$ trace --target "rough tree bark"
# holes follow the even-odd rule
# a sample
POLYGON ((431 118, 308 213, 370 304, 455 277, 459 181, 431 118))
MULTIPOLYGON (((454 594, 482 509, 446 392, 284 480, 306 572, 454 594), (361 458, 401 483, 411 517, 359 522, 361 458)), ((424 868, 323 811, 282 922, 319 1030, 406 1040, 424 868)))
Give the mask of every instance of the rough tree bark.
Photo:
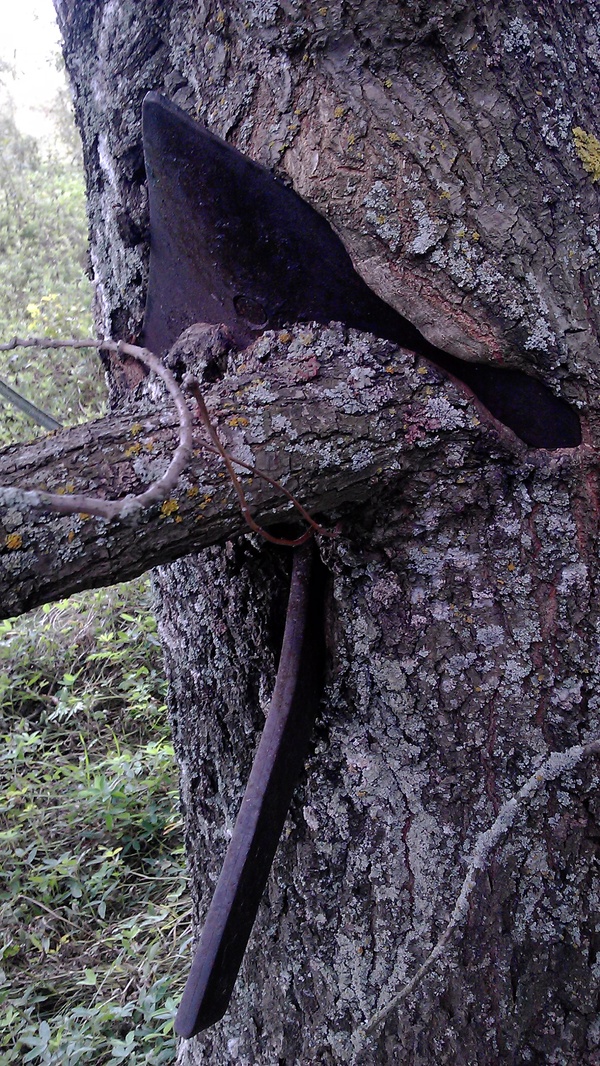
MULTIPOLYGON (((322 546, 330 574, 327 621, 330 659, 327 692, 306 777, 298 792, 229 1014, 219 1026, 181 1047, 180 1063, 400 1063, 405 1064, 600 1063, 597 768, 592 759, 538 795, 479 881, 465 932, 412 998, 374 1036, 361 1041, 359 1027, 419 965, 443 928, 463 878, 465 853, 542 756, 599 735, 598 486, 594 467, 579 459, 598 442, 598 193, 581 160, 583 143, 593 170, 600 83, 600 4, 595 2, 330 0, 318 5, 286 0, 56 0, 84 144, 99 328, 126 339, 140 332, 148 259, 146 199, 140 139, 141 100, 148 89, 158 89, 244 151, 282 174, 337 227, 366 281, 439 346, 460 356, 507 363, 534 372, 581 410, 586 445, 576 453, 512 452, 492 430, 482 436, 472 420, 411 453, 411 463, 341 515, 342 539, 322 546), (585 131, 577 154, 572 128, 585 131)), ((201 919, 224 852, 272 682, 285 598, 288 557, 248 536, 164 567, 155 573, 197 913, 201 919)), ((114 371, 115 402, 127 394, 128 380, 114 371)))
MULTIPOLYGON (((490 432, 488 415, 430 364, 384 340, 336 325, 312 325, 264 334, 254 345, 232 356, 240 365, 204 391, 212 422, 232 454, 253 469, 237 469, 253 518, 263 526, 304 520, 280 487, 299 496, 310 511, 332 517, 345 501, 362 502, 403 469, 412 466, 424 447, 435 451, 442 440, 468 425, 471 432, 466 448, 495 447, 500 432, 505 451, 524 458, 525 446, 498 424, 490 432), (255 468, 276 481, 275 485, 252 473, 255 468)), ((152 567, 233 537, 247 528, 234 486, 225 474, 222 458, 207 451, 208 434, 197 416, 193 422, 193 451, 185 470, 162 504, 145 507, 136 516, 110 521, 87 512, 85 499, 75 506, 73 492, 100 500, 118 500, 141 493, 165 471, 177 445, 178 427, 172 399, 155 383, 117 414, 48 436, 29 445, 14 445, 0 453, 0 617, 8 617, 72 592, 134 577, 152 567), (73 511, 67 516, 30 502, 37 490, 53 492, 73 511)), ((208 327, 208 337, 222 336, 221 327, 208 327)), ((590 448, 584 460, 595 465, 596 457, 590 448)))

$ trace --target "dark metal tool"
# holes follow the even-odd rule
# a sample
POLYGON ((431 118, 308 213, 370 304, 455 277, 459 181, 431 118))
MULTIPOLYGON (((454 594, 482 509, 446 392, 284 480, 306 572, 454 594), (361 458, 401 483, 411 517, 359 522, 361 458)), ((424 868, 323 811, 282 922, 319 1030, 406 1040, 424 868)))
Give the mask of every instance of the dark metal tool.
POLYGON ((30 419, 41 426, 51 431, 63 428, 61 423, 29 401, 0 378, 0 395, 12 405, 20 410, 30 419))
POLYGON ((340 322, 391 340, 423 356, 466 384, 498 420, 508 426, 529 446, 547 448, 574 447, 582 442, 578 414, 541 381, 520 371, 464 361, 429 344, 416 327, 374 294, 354 269, 350 257, 327 221, 278 178, 193 121, 189 116, 157 93, 148 93, 143 106, 143 139, 149 191, 151 244, 150 271, 144 327, 144 344, 159 355, 165 353, 184 329, 196 322, 225 324, 242 348, 264 330, 298 322, 340 322))
MULTIPOLYGON (((356 272, 346 251, 327 221, 281 181, 198 124, 159 94, 149 93, 143 106, 143 135, 150 204, 150 269, 143 342, 158 355, 166 353, 186 327, 198 322, 226 325, 241 348, 265 330, 303 321, 338 322, 387 338, 425 357, 468 385, 486 407, 531 446, 553 448, 579 445, 581 436, 578 415, 540 381, 515 370, 468 363, 433 347, 414 326, 374 294, 356 272)), ((219 1019, 227 1008, 306 751, 320 690, 323 655, 322 612, 318 605, 319 582, 311 578, 311 549, 306 547, 295 551, 286 629, 272 703, 234 831, 176 1021, 176 1032, 188 1038, 219 1019)))
MULTIPOLYGON (((268 271, 277 269, 271 260, 272 244, 265 239, 262 244, 250 218, 245 220, 236 212, 222 219, 227 204, 219 200, 219 189, 236 198, 227 162, 229 147, 202 129, 157 94, 149 94, 144 104, 144 143, 150 198, 151 261, 143 342, 156 353, 164 354, 187 326, 196 322, 227 324, 239 345, 245 345, 275 321, 273 307, 262 291, 269 293, 268 271), (256 236, 258 243, 249 256, 250 244, 256 236)), ((186 1039, 219 1020, 227 1009, 309 743, 322 683, 324 634, 321 583, 310 578, 318 562, 311 544, 295 550, 283 643, 272 702, 233 833, 176 1020, 176 1031, 186 1039)), ((278 301, 280 321, 301 316, 295 297, 278 301)), ((245 159, 234 152, 234 162, 242 160, 242 171, 234 180, 245 182, 245 159)), ((257 169, 259 201, 261 169, 257 169)), ((244 212, 243 198, 238 210, 244 212)))
POLYGON ((177 1015, 175 1029, 180 1036, 188 1038, 219 1020, 226 1011, 267 880, 295 786, 303 766, 321 693, 323 665, 323 614, 320 592, 323 583, 312 579, 316 563, 312 544, 295 549, 285 629, 274 693, 224 863, 206 919, 201 939, 177 1015))

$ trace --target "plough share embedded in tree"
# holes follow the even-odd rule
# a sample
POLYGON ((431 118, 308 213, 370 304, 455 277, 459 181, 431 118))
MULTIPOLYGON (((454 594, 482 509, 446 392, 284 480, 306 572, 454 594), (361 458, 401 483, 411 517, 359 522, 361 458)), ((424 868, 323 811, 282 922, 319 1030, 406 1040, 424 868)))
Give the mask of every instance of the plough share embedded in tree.
MULTIPOLYGON (((159 356, 164 356, 184 330, 198 322, 226 325, 235 344, 243 349, 263 331, 302 322, 339 322, 387 339, 427 359, 464 384, 494 416, 532 448, 576 447, 582 440, 577 413, 542 382, 519 371, 463 361, 429 343, 417 328, 372 292, 353 267, 350 257, 327 221, 278 178, 205 129, 159 94, 149 93, 143 106, 143 135, 150 204, 150 271, 144 327, 144 345, 159 356)), ((227 1008, 285 820, 294 787, 304 761, 324 675, 324 649, 322 596, 323 576, 314 573, 319 564, 310 544, 295 550, 285 632, 272 702, 235 827, 178 1013, 175 1029, 188 1038, 220 1019, 227 1008)))

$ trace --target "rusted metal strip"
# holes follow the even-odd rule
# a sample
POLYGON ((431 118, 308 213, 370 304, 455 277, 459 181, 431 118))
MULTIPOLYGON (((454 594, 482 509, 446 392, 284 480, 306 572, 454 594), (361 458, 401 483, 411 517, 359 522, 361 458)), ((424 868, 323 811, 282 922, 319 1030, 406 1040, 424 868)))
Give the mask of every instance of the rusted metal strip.
POLYGON ((322 687, 323 671, 323 632, 322 581, 314 573, 317 563, 314 546, 310 544, 295 550, 285 629, 275 687, 268 714, 222 870, 206 919, 201 939, 182 998, 175 1024, 176 1032, 186 1039, 218 1021, 227 1009, 282 831, 294 789, 305 760, 322 687))

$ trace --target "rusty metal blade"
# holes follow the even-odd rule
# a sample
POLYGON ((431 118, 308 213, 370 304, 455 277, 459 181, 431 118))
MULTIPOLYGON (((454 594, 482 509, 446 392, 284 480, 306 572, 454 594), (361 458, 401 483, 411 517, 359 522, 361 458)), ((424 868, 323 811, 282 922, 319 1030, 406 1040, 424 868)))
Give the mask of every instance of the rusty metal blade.
POLYGON ((267 880, 296 783, 303 766, 319 701, 323 671, 323 612, 321 598, 322 582, 312 579, 316 562, 312 544, 295 550, 286 623, 274 693, 224 863, 205 922, 201 939, 182 998, 175 1025, 178 1035, 188 1038, 218 1021, 226 1011, 267 880))
POLYGON ((388 339, 427 358, 467 386, 490 412, 532 447, 574 447, 582 442, 578 414, 542 382, 517 369, 469 363, 435 347, 422 336, 416 327, 374 294, 354 269, 348 253, 326 219, 274 175, 204 128, 158 93, 148 93, 143 104, 143 139, 149 191, 151 244, 149 284, 144 324, 144 344, 160 356, 168 350, 184 329, 196 322, 226 324, 239 347, 245 347, 264 330, 300 322, 338 322, 388 339))

